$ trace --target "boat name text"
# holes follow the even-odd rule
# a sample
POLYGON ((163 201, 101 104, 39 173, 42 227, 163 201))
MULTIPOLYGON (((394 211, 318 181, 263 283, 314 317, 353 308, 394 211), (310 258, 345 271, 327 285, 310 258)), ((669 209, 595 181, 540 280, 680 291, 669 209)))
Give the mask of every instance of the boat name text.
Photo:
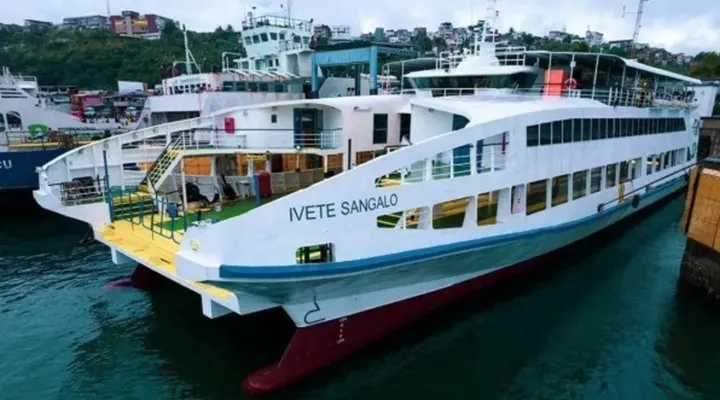
POLYGON ((305 221, 334 218, 340 215, 344 216, 394 207, 398 204, 398 196, 395 194, 379 196, 340 202, 316 204, 297 207, 290 207, 289 212, 289 218, 290 222, 305 221))
POLYGON ((12 160, 6 159, 4 160, 0 160, 0 170, 8 170, 12 169, 12 160))

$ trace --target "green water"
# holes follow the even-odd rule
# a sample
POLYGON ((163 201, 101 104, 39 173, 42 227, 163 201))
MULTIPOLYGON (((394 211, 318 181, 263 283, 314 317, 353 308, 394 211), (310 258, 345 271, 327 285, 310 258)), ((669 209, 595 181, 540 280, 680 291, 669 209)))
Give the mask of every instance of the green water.
MULTIPOLYGON (((505 285, 463 302, 297 386, 268 399, 479 399, 679 399, 720 398, 720 312, 676 282, 684 241, 677 228, 683 202, 679 198, 589 254, 579 254, 562 267, 505 285)), ((78 245, 86 227, 49 215, 6 219, 0 225, 0 399, 216 399, 247 398, 239 389, 241 377, 275 358, 286 332, 271 317, 207 320, 201 315, 200 300, 194 294, 171 288, 148 293, 131 289, 103 291, 103 284, 131 271, 111 264, 109 253, 102 245, 78 245)))

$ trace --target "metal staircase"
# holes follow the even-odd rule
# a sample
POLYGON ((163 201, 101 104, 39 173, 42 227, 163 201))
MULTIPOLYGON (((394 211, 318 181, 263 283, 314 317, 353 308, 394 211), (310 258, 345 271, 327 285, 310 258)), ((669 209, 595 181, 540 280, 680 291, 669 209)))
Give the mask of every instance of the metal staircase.
POLYGON ((185 150, 190 149, 194 150, 205 149, 214 147, 211 141, 206 138, 204 139, 197 137, 194 131, 188 131, 179 133, 161 153, 148 170, 145 176, 138 186, 138 191, 146 193, 154 193, 156 189, 171 173, 174 168, 182 157, 185 150))

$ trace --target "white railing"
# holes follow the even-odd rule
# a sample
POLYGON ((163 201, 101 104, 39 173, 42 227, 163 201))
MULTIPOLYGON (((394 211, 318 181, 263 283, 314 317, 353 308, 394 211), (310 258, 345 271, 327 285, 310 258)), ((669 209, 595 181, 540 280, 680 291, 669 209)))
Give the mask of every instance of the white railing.
POLYGON ((103 169, 107 164, 110 186, 125 186, 123 175, 123 164, 129 163, 150 162, 155 160, 161 151, 169 142, 174 133, 211 126, 213 122, 213 117, 200 117, 146 128, 100 140, 96 142, 71 150, 39 168, 40 180, 40 189, 50 193, 49 185, 72 181, 77 177, 104 175, 103 169))
POLYGON ((425 94, 436 97, 471 96, 484 97, 490 100, 521 96, 530 97, 540 97, 549 99, 558 98, 579 98, 595 100, 611 106, 619 106, 644 108, 648 107, 665 108, 684 108, 689 109, 696 108, 697 104, 693 102, 693 98, 690 91, 660 91, 652 92, 640 89, 624 89, 618 88, 596 89, 570 89, 563 87, 555 88, 550 86, 526 89, 466 88, 434 88, 404 89, 398 94, 425 94))
POLYGON ((217 149, 256 149, 261 150, 296 149, 317 149, 321 150, 328 149, 336 149, 342 146, 342 129, 327 129, 310 133, 296 132, 291 129, 238 129, 229 133, 212 129, 201 129, 191 133, 183 135, 183 147, 188 150, 217 149))
POLYGON ((469 154, 456 155, 454 149, 438 154, 432 158, 424 159, 380 177, 376 181, 376 187, 388 187, 473 175, 492 173, 506 169, 509 161, 509 143, 504 145, 500 143, 475 147, 471 152, 470 148, 465 149, 469 154))

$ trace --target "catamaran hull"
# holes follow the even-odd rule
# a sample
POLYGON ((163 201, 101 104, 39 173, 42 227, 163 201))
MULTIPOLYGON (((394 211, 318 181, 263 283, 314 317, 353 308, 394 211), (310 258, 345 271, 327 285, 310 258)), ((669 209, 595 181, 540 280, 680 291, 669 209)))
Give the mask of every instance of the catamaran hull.
MULTIPOLYGON (((281 359, 277 364, 266 367, 248 376, 242 384, 246 391, 258 394, 278 390, 336 362, 354 352, 411 323, 445 305, 471 293, 484 289, 536 266, 545 265, 560 255, 600 237, 611 228, 618 228, 631 220, 628 217, 659 203, 686 185, 685 179, 679 178, 659 187, 642 197, 642 201, 635 207, 629 202, 619 206, 625 209, 596 220, 593 224, 584 227, 586 234, 569 241, 565 245, 524 261, 484 273, 459 283, 375 308, 338 318, 298 327, 281 359)), ((453 265, 446 260, 434 260, 437 268, 453 265)), ((466 254, 472 260, 483 254, 482 250, 466 254)), ((581 231, 570 230, 566 236, 579 235, 581 231)), ((323 302, 315 302, 315 306, 320 309, 323 302)))

